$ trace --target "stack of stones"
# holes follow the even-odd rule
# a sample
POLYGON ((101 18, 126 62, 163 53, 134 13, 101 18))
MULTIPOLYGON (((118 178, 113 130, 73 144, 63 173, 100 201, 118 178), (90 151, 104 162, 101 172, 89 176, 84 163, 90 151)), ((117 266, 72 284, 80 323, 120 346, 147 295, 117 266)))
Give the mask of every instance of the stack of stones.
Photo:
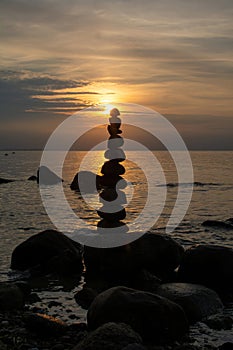
POLYGON ((97 211, 98 215, 103 219, 98 224, 99 227, 118 227, 125 224, 120 221, 125 219, 126 215, 125 209, 123 206, 126 202, 126 194, 120 189, 124 189, 127 185, 127 182, 121 177, 125 172, 125 168, 120 163, 124 161, 126 157, 124 151, 120 148, 124 143, 124 139, 119 135, 123 132, 120 130, 121 124, 121 120, 119 117, 120 113, 118 109, 115 108, 110 111, 109 125, 107 127, 110 136, 108 140, 108 148, 104 155, 107 160, 103 165, 101 171, 102 174, 101 179, 101 184, 102 190, 99 195, 99 199, 103 206, 97 211))

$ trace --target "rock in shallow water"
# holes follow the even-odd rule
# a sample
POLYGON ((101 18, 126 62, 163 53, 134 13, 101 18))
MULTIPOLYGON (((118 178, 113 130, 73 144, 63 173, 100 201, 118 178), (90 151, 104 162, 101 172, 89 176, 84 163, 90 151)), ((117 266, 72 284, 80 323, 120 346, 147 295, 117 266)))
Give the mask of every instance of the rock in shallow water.
POLYGON ((193 283, 204 285, 215 290, 221 294, 233 292, 233 249, 225 247, 214 245, 198 245, 192 247, 188 249, 185 253, 178 272, 179 277, 179 281, 193 283))
POLYGON ((216 292, 203 286, 185 283, 168 283, 162 285, 158 287, 157 294, 158 294, 182 306, 190 323, 192 323, 200 320, 207 316, 215 314, 222 310, 223 306, 221 301, 216 292))
POLYGON ((16 285, 12 283, 3 283, 1 284, 0 285, 0 310, 3 311, 7 311, 11 310, 20 309, 24 306, 24 301, 25 299, 23 291, 16 285))
POLYGON ((110 322, 112 323, 107 323, 98 328, 87 336, 81 343, 76 346, 73 350, 120 350, 129 344, 136 343, 141 343, 142 341, 140 336, 134 331, 132 329, 129 325, 121 323, 116 323, 110 322))
POLYGON ((38 273, 56 273, 65 275, 69 275, 73 273, 77 273, 81 272, 83 267, 82 262, 82 257, 81 246, 77 243, 73 241, 63 234, 54 230, 46 230, 35 235, 29 238, 14 249, 11 260, 11 269, 22 271, 35 268, 36 267, 38 273))
POLYGON ((178 305, 160 296, 154 294, 119 286, 119 287, 110 288, 97 296, 94 300, 89 309, 87 315, 88 327, 92 330, 97 328, 103 324, 109 322, 122 322, 128 324, 146 340, 153 340, 154 345, 155 344, 163 342, 167 342, 170 340, 178 339, 188 331, 188 322, 182 308, 178 305))

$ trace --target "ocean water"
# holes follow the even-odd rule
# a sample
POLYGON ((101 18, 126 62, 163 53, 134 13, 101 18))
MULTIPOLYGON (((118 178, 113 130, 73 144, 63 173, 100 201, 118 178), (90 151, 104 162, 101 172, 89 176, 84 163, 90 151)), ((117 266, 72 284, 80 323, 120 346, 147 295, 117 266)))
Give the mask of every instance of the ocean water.
MULTIPOLYGON (((188 246, 199 243, 207 243, 233 247, 233 231, 229 230, 203 227, 202 222, 206 220, 219 220, 224 221, 233 217, 233 152, 229 151, 225 152, 199 152, 195 151, 190 153, 193 165, 194 181, 192 199, 186 214, 183 220, 171 235, 183 245, 188 246)), ((1 234, 0 257, 0 280, 8 279, 8 274, 12 250, 20 243, 32 235, 49 228, 54 228, 43 206, 37 183, 27 180, 29 176, 35 175, 41 159, 41 151, 23 151, 9 152, 0 151, 0 177, 17 180, 13 182, 0 185, 0 230, 1 234)), ((62 175, 64 180, 63 187, 68 202, 73 211, 88 223, 95 225, 99 220, 96 210, 82 199, 81 195, 70 190, 70 184, 74 176, 78 172, 81 164, 81 169, 95 172, 99 172, 104 160, 104 151, 88 152, 69 152, 65 160, 62 175)), ((127 161, 123 162, 127 172, 123 175, 129 183, 126 192, 129 202, 126 209, 127 215, 125 222, 129 223, 137 217, 145 205, 147 198, 148 187, 146 182, 147 172, 145 160, 145 151, 127 151, 127 161), (136 160, 141 164, 145 164, 144 168, 140 170, 136 160)), ((154 186, 165 191, 166 199, 162 212, 158 220, 154 222, 153 229, 160 233, 164 233, 168 220, 177 198, 178 182, 177 170, 168 152, 164 151, 153 152, 153 155, 161 165, 163 176, 159 176, 155 169, 153 178, 154 186)), ((72 292, 67 294, 60 287, 56 287, 56 298, 62 297, 67 305, 72 304, 72 292)), ((89 204, 98 205, 98 196, 89 195, 89 204)), ((54 297, 53 291, 42 292, 44 299, 49 300, 54 297)), ((179 184, 189 191, 192 184, 188 183, 179 184)), ((80 307, 77 311, 81 319, 85 313, 80 307)), ((51 197, 57 186, 52 186, 49 190, 51 197)), ((76 289, 81 289, 83 280, 76 289)), ((193 333, 198 334, 198 329, 194 329, 193 333)), ((228 333, 222 336, 228 339, 228 333)), ((206 335, 211 339, 211 335, 206 335)))

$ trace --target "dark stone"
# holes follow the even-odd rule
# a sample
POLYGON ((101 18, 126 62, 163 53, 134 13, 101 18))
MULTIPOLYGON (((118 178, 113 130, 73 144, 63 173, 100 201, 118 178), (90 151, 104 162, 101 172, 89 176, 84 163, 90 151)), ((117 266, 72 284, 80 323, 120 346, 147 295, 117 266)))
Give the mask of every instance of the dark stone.
POLYGON ((121 323, 114 323, 110 322, 112 323, 107 323, 103 325, 91 333, 80 343, 72 350, 121 350, 127 345, 133 343, 141 343, 141 337, 136 333, 132 329, 129 325, 121 323))
POLYGON ((41 185, 53 185, 57 184, 61 182, 63 182, 63 180, 47 167, 45 166, 40 166, 37 172, 37 183, 39 183, 41 185))
POLYGON ((124 142, 124 140, 121 136, 117 135, 113 136, 111 136, 108 141, 107 146, 110 149, 116 149, 123 146, 124 142))
POLYGON ((105 175, 100 177, 100 186, 103 187, 113 187, 115 189, 116 185, 118 189, 125 189, 123 188, 127 187, 127 181, 120 176, 114 175, 109 175, 111 176, 105 175))
POLYGON ((31 176, 26 180, 31 181, 37 181, 37 176, 31 175, 33 176, 31 176))
POLYGON ((126 212, 125 208, 122 208, 121 210, 118 209, 123 207, 118 206, 117 205, 115 209, 120 211, 117 211, 112 213, 105 212, 105 207, 107 211, 108 207, 109 209, 108 205, 107 207, 104 206, 97 211, 97 214, 102 218, 105 220, 112 222, 123 220, 124 220, 126 216, 126 212))
POLYGON ((117 124, 110 124, 112 125, 108 125, 107 128, 108 131, 111 136, 115 136, 120 134, 122 133, 122 129, 121 131, 118 126, 115 125, 117 124))
POLYGON ((233 226, 230 222, 226 222, 215 220, 207 220, 202 223, 202 226, 206 227, 210 227, 222 229, 229 229, 233 230, 233 226))
POLYGON ((123 175, 125 172, 125 168, 115 160, 111 160, 106 162, 105 162, 101 169, 101 173, 105 175, 109 175, 118 176, 123 175))
POLYGON ((225 247, 214 245, 198 245, 192 247, 187 250, 184 255, 178 272, 179 280, 185 282, 194 283, 204 285, 215 290, 221 294, 227 292, 233 292, 233 249, 225 247))
POLYGON ((83 193, 93 193, 100 189, 100 176, 93 173, 89 171, 79 171, 75 176, 70 186, 71 190, 80 191, 80 187, 83 193))
POLYGON ((12 180, 1 178, 0 179, 0 184, 5 184, 10 183, 15 181, 16 180, 12 180))
POLYGON ((48 273, 52 272, 60 274, 69 275, 73 273, 80 273, 83 267, 82 262, 82 257, 81 246, 77 243, 73 241, 63 234, 54 230, 46 230, 35 235, 29 238, 14 249, 11 260, 11 269, 23 271, 37 267, 38 273, 48 273))
POLYGON ((26 328, 32 332, 44 337, 47 337, 59 335, 64 334, 67 329, 67 325, 62 321, 61 320, 51 316, 45 314, 41 314, 37 313, 38 314, 29 314, 25 315, 24 321, 25 321, 26 328))
POLYGON ((222 350, 233 350, 233 342, 227 342, 225 343, 218 347, 220 348, 217 349, 222 350))
POLYGON ((113 108, 110 112, 110 116, 114 118, 118 117, 120 114, 119 110, 117 108, 113 108))
POLYGON ((221 301, 218 296, 214 291, 203 286, 191 284, 183 283, 169 283, 158 286, 157 294, 162 296, 178 304, 183 308, 190 323, 202 320, 204 317, 215 314, 222 310, 223 306, 221 301))
POLYGON ((184 251, 183 247, 167 235, 161 235, 154 233, 148 233, 130 244, 119 247, 106 249, 102 248, 84 247, 84 260, 88 272, 96 273, 97 272, 104 275, 114 276, 117 274, 128 274, 137 273, 140 269, 145 269, 160 278, 168 281, 170 275, 172 275, 174 271, 180 264, 184 251))
POLYGON ((0 286, 0 310, 3 311, 9 311, 18 309, 22 309, 24 305, 25 298, 24 294, 20 288, 15 284, 11 283, 1 283, 0 286))
POLYGON ((118 221, 108 221, 104 219, 100 221, 99 221, 97 225, 97 231, 99 227, 100 228, 112 228, 119 227, 120 229, 120 233, 126 232, 124 233, 128 232, 128 227, 124 222, 118 221), (124 229, 123 227, 124 225, 124 229))
POLYGON ((92 302, 95 298, 97 296, 97 292, 91 288, 85 287, 83 289, 77 292, 74 296, 75 300, 82 308, 87 309, 89 308, 92 302))
POLYGON ((221 314, 215 314, 217 315, 212 315, 205 320, 203 322, 208 325, 209 328, 216 330, 229 330, 232 328, 233 324, 233 319, 229 316, 221 314))
POLYGON ((137 332, 141 335, 144 340, 153 340, 153 343, 170 342, 168 341, 178 339, 188 331, 188 323, 183 309, 178 305, 164 298, 157 295, 120 286, 109 289, 98 295, 92 303, 88 311, 87 317, 88 327, 92 330, 97 328, 103 324, 109 322, 122 322, 128 324, 137 332))
POLYGON ((104 156, 105 158, 110 160, 114 160, 118 162, 121 162, 125 160, 126 158, 126 156, 123 150, 121 149, 109 149, 105 152, 104 156))

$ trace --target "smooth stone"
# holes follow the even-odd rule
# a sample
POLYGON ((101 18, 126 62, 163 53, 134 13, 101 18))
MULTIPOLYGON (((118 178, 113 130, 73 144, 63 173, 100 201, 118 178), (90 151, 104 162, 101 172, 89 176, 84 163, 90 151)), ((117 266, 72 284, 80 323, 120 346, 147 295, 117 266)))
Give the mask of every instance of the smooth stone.
POLYGON ((28 238, 28 239, 17 246, 12 253, 11 262, 11 269, 23 271, 30 269, 36 268, 38 274, 51 273, 51 272, 60 274, 69 275, 73 273, 79 273, 83 270, 82 257, 82 249, 80 245, 58 231, 52 230, 46 230, 28 238))
POLYGON ((166 283, 168 284, 163 284, 158 287, 157 294, 162 296, 178 304, 183 308, 190 323, 202 320, 203 318, 217 313, 223 309, 223 305, 221 301, 216 292, 203 286, 193 284, 183 283, 166 283))
POLYGON ((0 184, 5 184, 10 183, 16 181, 14 180, 7 179, 1 178, 0 178, 0 184))
POLYGON ((89 329, 93 330, 105 323, 110 322, 122 322, 128 324, 145 340, 153 340, 154 344, 178 339, 184 335, 188 330, 188 323, 183 309, 178 305, 163 297, 150 293, 125 287, 120 286, 109 289, 101 293, 95 298, 90 307, 87 314, 87 321, 89 329))
POLYGON ((95 298, 97 296, 97 292, 91 288, 85 287, 83 289, 77 292, 74 296, 75 300, 79 306, 80 305, 83 309, 88 309, 90 306, 92 302, 95 298))
POLYGON ((121 176, 113 175, 104 175, 100 177, 100 186, 103 187, 110 187, 119 189, 123 189, 127 187, 127 181, 123 178, 121 176))
POLYGON ((113 108, 110 112, 110 116, 112 117, 116 117, 120 115, 120 111, 116 108, 113 108))
POLYGON ((52 316, 50 316, 46 314, 38 314, 40 313, 35 314, 31 313, 32 314, 27 314, 24 319, 25 323, 27 329, 41 336, 47 337, 59 335, 63 334, 67 330, 67 326, 64 322, 59 319, 52 316))
POLYGON ((101 173, 105 175, 109 175, 118 176, 123 175, 125 172, 125 168, 115 160, 113 160, 105 162, 101 169, 101 173))
POLYGON ((71 190, 80 191, 80 189, 85 193, 94 193, 101 188, 100 185, 100 176, 93 173, 94 172, 86 171, 79 171, 75 176, 70 186, 71 190))
POLYGON ((37 181, 37 176, 33 175, 31 176, 26 180, 31 181, 37 181))
POLYGON ((112 136, 108 139, 107 146, 110 149, 116 149, 123 146, 124 144, 124 140, 121 136, 117 135, 113 136, 112 136))
POLYGON ((112 125, 116 124, 116 127, 120 127, 121 123, 121 119, 118 117, 113 117, 115 116, 109 118, 109 123, 112 125))
POLYGON ((10 283, 1 283, 0 286, 0 310, 3 311, 9 311, 13 310, 22 309, 24 305, 25 299, 24 293, 22 291, 16 284, 10 283))
POLYGON ((112 125, 108 125, 107 128, 108 131, 111 136, 113 136, 117 135, 122 134, 122 130, 119 129, 119 128, 112 125))
POLYGON ((100 326, 94 331, 89 334, 83 341, 76 346, 73 350, 121 350, 127 345, 133 343, 141 343, 142 341, 141 337, 127 324, 110 322, 100 326))
POLYGON ((46 166, 40 166, 37 172, 37 183, 39 183, 41 185, 55 185, 61 182, 63 182, 63 179, 62 179, 52 171, 46 166))
POLYGON ((126 158, 126 156, 123 150, 121 149, 109 149, 105 152, 104 157, 107 159, 112 160, 116 160, 118 162, 123 162, 126 158))
POLYGON ((100 229, 112 228, 116 228, 117 226, 118 230, 117 233, 121 234, 126 233, 127 233, 129 229, 127 225, 123 222, 119 221, 115 221, 113 222, 102 219, 102 220, 98 222, 97 227, 97 232, 102 233, 103 233, 103 230, 100 229))
POLYGON ((216 245, 196 245, 186 250, 179 268, 178 272, 179 280, 182 282, 187 282, 196 284, 200 284, 215 290, 220 294, 231 293, 233 292, 233 249, 216 245))
POLYGON ((98 272, 103 275, 114 277, 117 274, 124 274, 131 275, 142 269, 145 269, 161 279, 166 281, 170 279, 170 276, 173 276, 174 271, 179 265, 184 253, 184 248, 177 242, 170 237, 164 234, 160 234, 148 232, 140 238, 129 244, 120 247, 103 249, 84 246, 84 260, 87 271, 96 273, 98 272))
POLYGON ((115 209, 116 211, 109 213, 110 212, 106 212, 109 208, 109 206, 103 206, 103 207, 99 209, 101 210, 97 210, 97 214, 102 218, 108 221, 112 222, 124 220, 126 216, 126 212, 125 208, 124 208, 120 210, 118 209, 123 207, 120 206, 117 206, 113 207, 113 211, 115 209))
POLYGON ((105 188, 99 195, 99 201, 104 204, 106 205, 110 204, 111 205, 111 202, 114 201, 114 205, 118 205, 127 204, 127 201, 126 196, 124 192, 120 190, 116 190, 112 188, 105 188), (110 203, 108 203, 109 201, 110 203))

